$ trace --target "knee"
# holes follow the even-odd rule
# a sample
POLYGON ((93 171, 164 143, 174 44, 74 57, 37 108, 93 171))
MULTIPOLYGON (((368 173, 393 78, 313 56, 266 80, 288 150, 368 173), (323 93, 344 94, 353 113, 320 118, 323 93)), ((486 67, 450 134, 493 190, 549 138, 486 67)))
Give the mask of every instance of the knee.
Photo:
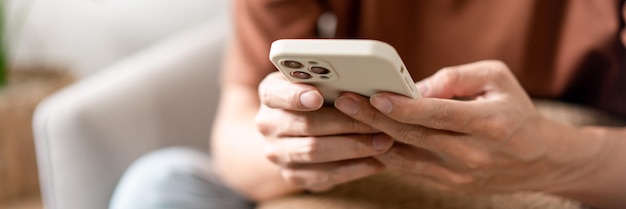
POLYGON ((213 173, 210 158, 203 153, 191 149, 175 147, 162 149, 151 152, 141 157, 132 164, 125 173, 118 185, 112 199, 115 204, 121 205, 134 204, 140 202, 144 202, 151 203, 151 201, 158 200, 162 196, 167 195, 168 191, 172 189, 181 189, 196 184, 200 183, 213 173))
POLYGON ((130 178, 134 177, 142 182, 151 181, 158 184, 165 184, 172 181, 174 179, 186 178, 195 175, 211 173, 212 167, 210 158, 205 154, 192 149, 179 147, 172 147, 153 151, 139 158, 128 170, 126 175, 130 178))

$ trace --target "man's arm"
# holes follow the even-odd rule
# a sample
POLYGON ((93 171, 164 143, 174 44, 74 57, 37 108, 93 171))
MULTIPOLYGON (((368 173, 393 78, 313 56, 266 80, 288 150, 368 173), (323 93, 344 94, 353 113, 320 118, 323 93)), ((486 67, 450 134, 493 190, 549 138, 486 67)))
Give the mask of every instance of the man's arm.
POLYGON ((565 133, 562 140, 573 140, 586 141, 591 146, 600 143, 602 148, 600 152, 588 161, 585 166, 574 169, 581 173, 578 178, 561 185, 546 189, 546 191, 583 202, 589 205, 601 208, 622 208, 626 207, 626 128, 596 127, 570 127, 558 124, 563 129, 562 133, 565 133))
POLYGON ((258 109, 259 103, 257 96, 256 88, 239 84, 225 84, 222 88, 218 114, 214 128, 212 139, 212 153, 216 162, 218 172, 227 184, 239 192, 256 201, 260 201, 287 194, 299 191, 295 186, 289 184, 280 176, 279 168, 268 160, 263 153, 265 142, 262 135, 258 132, 254 123, 253 119, 258 109))
POLYGON ((218 113, 211 138, 211 147, 218 171, 227 184, 236 190, 250 198, 258 201, 268 199, 301 190, 287 183, 281 178, 278 167, 270 162, 262 152, 266 142, 254 123, 255 116, 259 108, 258 87, 260 81, 274 69, 268 59, 270 43, 274 40, 280 38, 310 38, 314 36, 316 22, 321 12, 316 1, 300 1, 238 0, 233 3, 234 14, 235 36, 229 47, 222 73, 220 102, 218 108, 218 113))

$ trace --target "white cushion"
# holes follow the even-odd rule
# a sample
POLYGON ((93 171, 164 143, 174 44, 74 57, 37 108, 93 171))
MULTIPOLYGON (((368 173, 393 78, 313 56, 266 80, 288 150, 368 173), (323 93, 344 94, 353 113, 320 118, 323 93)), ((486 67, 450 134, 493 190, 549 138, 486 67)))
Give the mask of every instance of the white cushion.
POLYGON ((185 145, 206 151, 218 92, 217 80, 224 42, 229 31, 227 17, 222 17, 193 29, 130 57, 101 72, 65 89, 46 100, 38 107, 34 121, 34 128, 44 203, 47 209, 107 209, 109 199, 119 179, 129 164, 142 154, 157 148, 174 145, 185 145))

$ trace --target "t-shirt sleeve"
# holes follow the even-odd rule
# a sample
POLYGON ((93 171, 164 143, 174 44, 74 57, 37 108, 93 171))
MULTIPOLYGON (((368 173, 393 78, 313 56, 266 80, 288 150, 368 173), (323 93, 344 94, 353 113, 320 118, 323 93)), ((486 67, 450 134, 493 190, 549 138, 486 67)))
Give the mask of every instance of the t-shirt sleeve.
POLYGON ((269 73, 275 70, 268 58, 270 46, 274 40, 286 38, 314 38, 316 34, 317 19, 323 11, 317 1, 313 0, 234 0, 233 7, 234 35, 228 48, 222 73, 222 82, 231 83, 236 83, 255 86, 269 73))

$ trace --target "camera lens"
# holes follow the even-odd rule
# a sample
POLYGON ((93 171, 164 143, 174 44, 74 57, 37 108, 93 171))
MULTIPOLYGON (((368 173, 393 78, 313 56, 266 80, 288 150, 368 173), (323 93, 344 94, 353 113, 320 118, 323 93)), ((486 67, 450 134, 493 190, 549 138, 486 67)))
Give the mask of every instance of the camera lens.
POLYGON ((283 61, 282 64, 283 65, 290 68, 294 69, 298 69, 303 67, 303 64, 297 61, 291 60, 285 60, 287 61, 283 61))
POLYGON ((330 69, 329 71, 327 68, 316 66, 310 68, 310 71, 317 74, 326 74, 330 73, 330 69))
POLYGON ((302 79, 308 79, 312 78, 312 75, 306 72, 298 71, 294 71, 290 73, 291 76, 295 78, 302 79))

